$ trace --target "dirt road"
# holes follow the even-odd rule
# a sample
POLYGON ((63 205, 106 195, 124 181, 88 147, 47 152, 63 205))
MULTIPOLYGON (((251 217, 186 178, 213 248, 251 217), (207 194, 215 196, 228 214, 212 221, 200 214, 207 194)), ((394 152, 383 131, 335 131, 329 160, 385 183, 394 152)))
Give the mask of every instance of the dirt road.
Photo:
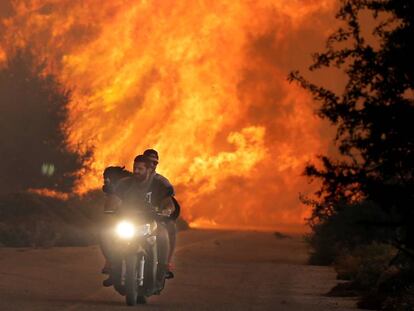
MULTIPOLYGON (((256 310, 307 311, 354 310, 354 300, 331 298, 322 296, 336 283, 334 272, 330 268, 308 266, 304 264, 306 259, 306 247, 300 238, 277 239, 272 233, 189 230, 180 234, 175 260, 176 266, 174 279, 168 281, 167 287, 160 296, 151 297, 147 305, 136 307, 145 310, 188 310, 192 311, 205 310, 256 310)), ((124 304, 124 298, 115 293, 111 288, 102 288, 101 282, 105 276, 98 274, 103 262, 98 247, 40 249, 16 249, 0 248, 0 310, 132 310, 124 304)))

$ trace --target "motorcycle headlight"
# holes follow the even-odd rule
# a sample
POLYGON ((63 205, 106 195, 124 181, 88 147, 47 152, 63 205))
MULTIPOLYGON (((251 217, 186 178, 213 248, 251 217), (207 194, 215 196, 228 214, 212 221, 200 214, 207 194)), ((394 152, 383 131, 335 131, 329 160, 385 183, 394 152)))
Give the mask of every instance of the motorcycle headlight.
POLYGON ((116 232, 120 238, 128 239, 132 238, 135 234, 136 232, 135 227, 132 223, 125 221, 123 221, 118 224, 116 228, 116 232))
POLYGON ((145 236, 150 234, 151 232, 151 228, 150 224, 146 224, 137 226, 132 223, 125 221, 123 221, 118 224, 116 228, 116 232, 118 236, 124 239, 130 239, 135 236, 145 236))

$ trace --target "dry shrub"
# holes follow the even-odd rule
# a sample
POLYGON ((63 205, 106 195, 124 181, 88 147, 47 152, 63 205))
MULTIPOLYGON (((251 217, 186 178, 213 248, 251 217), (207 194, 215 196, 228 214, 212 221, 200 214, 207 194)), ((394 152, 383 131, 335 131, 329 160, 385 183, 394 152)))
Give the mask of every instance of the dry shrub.
POLYGON ((31 233, 21 225, 12 225, 5 223, 0 223, 0 246, 17 247, 23 247, 30 246, 30 239, 31 233))
POLYGON ((39 195, 31 193, 17 193, 0 197, 0 245, 14 247, 51 247, 56 245, 75 246, 91 245, 97 242, 95 231, 100 220, 93 216, 101 211, 96 212, 85 197, 86 204, 82 205, 82 199, 66 201, 53 198, 43 197, 39 195))
POLYGON ((51 247, 55 245, 60 236, 58 228, 56 224, 44 221, 38 221, 36 223, 29 242, 33 247, 51 247))
POLYGON ((400 293, 400 294, 395 296, 387 297, 383 303, 382 308, 383 310, 390 311, 414 311, 414 286, 411 285, 400 293))
POLYGON ((363 290, 365 289, 369 289, 376 285, 382 275, 389 269, 391 260, 396 256, 397 250, 392 246, 388 244, 374 242, 368 245, 358 247, 351 251, 346 251, 341 255, 337 257, 335 264, 335 268, 338 273, 338 278, 354 281, 355 286, 363 290))
POLYGON ((355 279, 355 278, 358 273, 359 268, 361 264, 361 257, 351 254, 344 252, 344 254, 339 256, 336 260, 335 265, 335 269, 337 273, 337 279, 342 280, 347 280, 349 281, 355 279))

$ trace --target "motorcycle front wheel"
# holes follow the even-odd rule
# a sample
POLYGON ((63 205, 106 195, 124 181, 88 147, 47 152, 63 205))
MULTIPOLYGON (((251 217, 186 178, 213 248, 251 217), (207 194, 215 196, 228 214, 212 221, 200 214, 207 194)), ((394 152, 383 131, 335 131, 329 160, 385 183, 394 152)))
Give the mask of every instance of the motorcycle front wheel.
POLYGON ((132 306, 137 304, 142 304, 146 303, 146 298, 143 293, 143 288, 139 286, 138 282, 139 276, 139 267, 140 261, 144 254, 140 253, 138 254, 134 254, 128 255, 125 261, 125 279, 126 301, 127 305, 132 306))

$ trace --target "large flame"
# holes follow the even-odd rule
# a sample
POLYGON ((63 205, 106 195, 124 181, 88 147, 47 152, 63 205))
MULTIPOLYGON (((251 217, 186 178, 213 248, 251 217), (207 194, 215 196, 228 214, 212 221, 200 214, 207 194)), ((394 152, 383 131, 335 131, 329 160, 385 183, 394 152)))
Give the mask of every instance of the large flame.
POLYGON ((310 190, 305 178, 300 176, 305 164, 317 154, 325 151, 328 145, 324 127, 314 115, 311 100, 305 92, 286 82, 287 73, 293 69, 302 68, 310 62, 309 53, 320 47, 327 33, 331 32, 334 1, 314 0, 207 1, 133 0, 21 0, 3 4, 0 45, 0 63, 17 46, 30 46, 41 57, 47 59, 48 67, 72 93, 67 133, 73 149, 93 145, 94 157, 91 171, 82 176, 77 191, 83 192, 100 186, 104 166, 119 164, 130 166, 135 155, 150 147, 157 149, 160 155, 160 172, 167 176, 177 187, 185 218, 195 226, 250 227, 272 228, 303 223, 308 210, 299 204, 298 193, 310 190))

